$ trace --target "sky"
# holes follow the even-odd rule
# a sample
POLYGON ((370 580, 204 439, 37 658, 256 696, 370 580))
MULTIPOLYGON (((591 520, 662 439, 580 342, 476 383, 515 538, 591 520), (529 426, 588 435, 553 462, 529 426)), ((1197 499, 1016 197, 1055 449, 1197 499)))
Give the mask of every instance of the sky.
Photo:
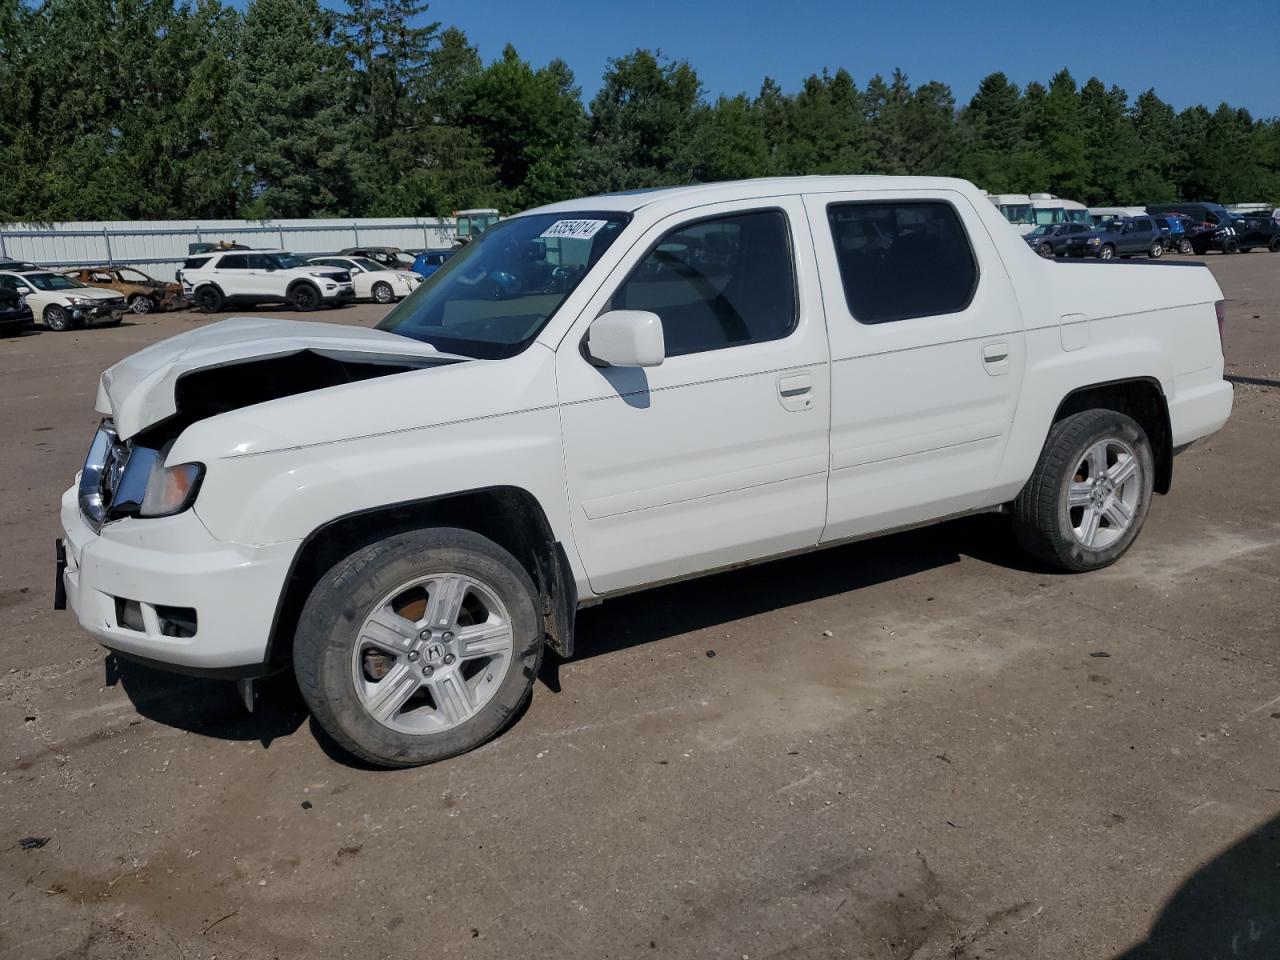
MULTIPOLYGON (((1065 65, 1081 83, 1091 75, 1126 89, 1131 100, 1150 87, 1179 110, 1201 102, 1211 109, 1223 101, 1248 108, 1257 118, 1280 117, 1280 84, 1277 67, 1280 44, 1280 0, 1108 0, 1104 3, 1042 3, 1006 0, 775 0, 767 3, 754 0, 432 0, 428 17, 463 29, 487 62, 497 57, 508 42, 536 66, 559 56, 571 66, 587 100, 594 94, 609 59, 643 46, 692 63, 710 96, 757 92, 764 76, 773 76, 787 92, 795 92, 810 73, 846 67, 861 88, 876 72, 886 76, 899 66, 915 85, 935 78, 950 85, 959 105, 968 101, 983 76, 1000 69, 1021 86, 1034 79, 1044 82, 1065 65)), ((341 0, 324 0, 328 6, 341 7, 341 0)))

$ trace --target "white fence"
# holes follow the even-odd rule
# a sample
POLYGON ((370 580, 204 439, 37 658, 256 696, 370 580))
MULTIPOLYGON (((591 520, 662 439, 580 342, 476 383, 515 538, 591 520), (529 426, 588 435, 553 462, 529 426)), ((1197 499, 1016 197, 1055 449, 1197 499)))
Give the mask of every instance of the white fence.
POLYGON ((137 267, 162 279, 169 279, 188 255, 189 243, 229 241, 252 247, 282 248, 300 254, 328 253, 355 246, 392 246, 404 249, 449 248, 456 230, 453 218, 334 219, 291 219, 275 221, 220 220, 216 221, 130 221, 0 225, 0 259, 23 260, 58 269, 105 264, 137 267))

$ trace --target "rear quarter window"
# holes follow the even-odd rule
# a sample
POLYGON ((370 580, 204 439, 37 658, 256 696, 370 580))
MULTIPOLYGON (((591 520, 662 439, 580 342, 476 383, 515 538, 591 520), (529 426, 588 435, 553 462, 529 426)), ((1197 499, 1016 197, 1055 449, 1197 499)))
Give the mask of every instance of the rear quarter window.
POLYGON ((967 308, 976 290, 979 274, 976 259, 959 215, 951 204, 945 201, 841 202, 827 206, 828 218, 848 310, 859 323, 874 324, 956 313, 967 308))

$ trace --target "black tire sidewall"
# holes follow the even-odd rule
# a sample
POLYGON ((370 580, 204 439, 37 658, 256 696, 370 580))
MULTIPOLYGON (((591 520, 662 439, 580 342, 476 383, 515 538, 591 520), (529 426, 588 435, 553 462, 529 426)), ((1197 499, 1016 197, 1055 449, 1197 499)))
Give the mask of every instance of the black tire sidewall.
POLYGON ((318 582, 305 605, 294 641, 294 663, 300 690, 320 725, 340 746, 364 760, 381 766, 404 767, 438 761, 476 748, 505 728, 530 694, 542 654, 545 633, 537 609, 537 593, 527 573, 507 551, 484 537, 458 528, 436 527, 399 533, 357 551, 335 565, 318 582), (362 623, 374 606, 400 584, 441 568, 458 572, 485 582, 500 597, 510 616, 515 640, 513 660, 497 692, 470 720, 439 734, 415 736, 396 732, 373 719, 359 702, 351 675, 352 648, 362 623))
POLYGON ((201 312, 213 313, 221 310, 223 298, 220 291, 215 288, 207 286, 197 290, 194 295, 195 304, 201 312))
POLYGON ((320 293, 313 285, 304 282, 294 287, 289 296, 290 303, 296 310, 307 312, 317 309, 322 301, 320 293), (309 296, 312 301, 307 302, 309 296))

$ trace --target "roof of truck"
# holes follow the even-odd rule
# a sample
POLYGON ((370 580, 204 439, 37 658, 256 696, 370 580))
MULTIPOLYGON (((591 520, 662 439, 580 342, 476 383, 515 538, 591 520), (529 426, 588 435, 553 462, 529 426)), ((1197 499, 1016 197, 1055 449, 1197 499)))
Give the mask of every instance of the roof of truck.
POLYGON ((689 206, 720 201, 800 194, 854 191, 887 191, 943 189, 960 190, 978 195, 977 188, 967 181, 958 178, 891 176, 851 176, 835 175, 762 178, 694 185, 650 188, 574 199, 536 208, 528 213, 568 212, 578 210, 633 212, 652 204, 679 198, 689 206))

